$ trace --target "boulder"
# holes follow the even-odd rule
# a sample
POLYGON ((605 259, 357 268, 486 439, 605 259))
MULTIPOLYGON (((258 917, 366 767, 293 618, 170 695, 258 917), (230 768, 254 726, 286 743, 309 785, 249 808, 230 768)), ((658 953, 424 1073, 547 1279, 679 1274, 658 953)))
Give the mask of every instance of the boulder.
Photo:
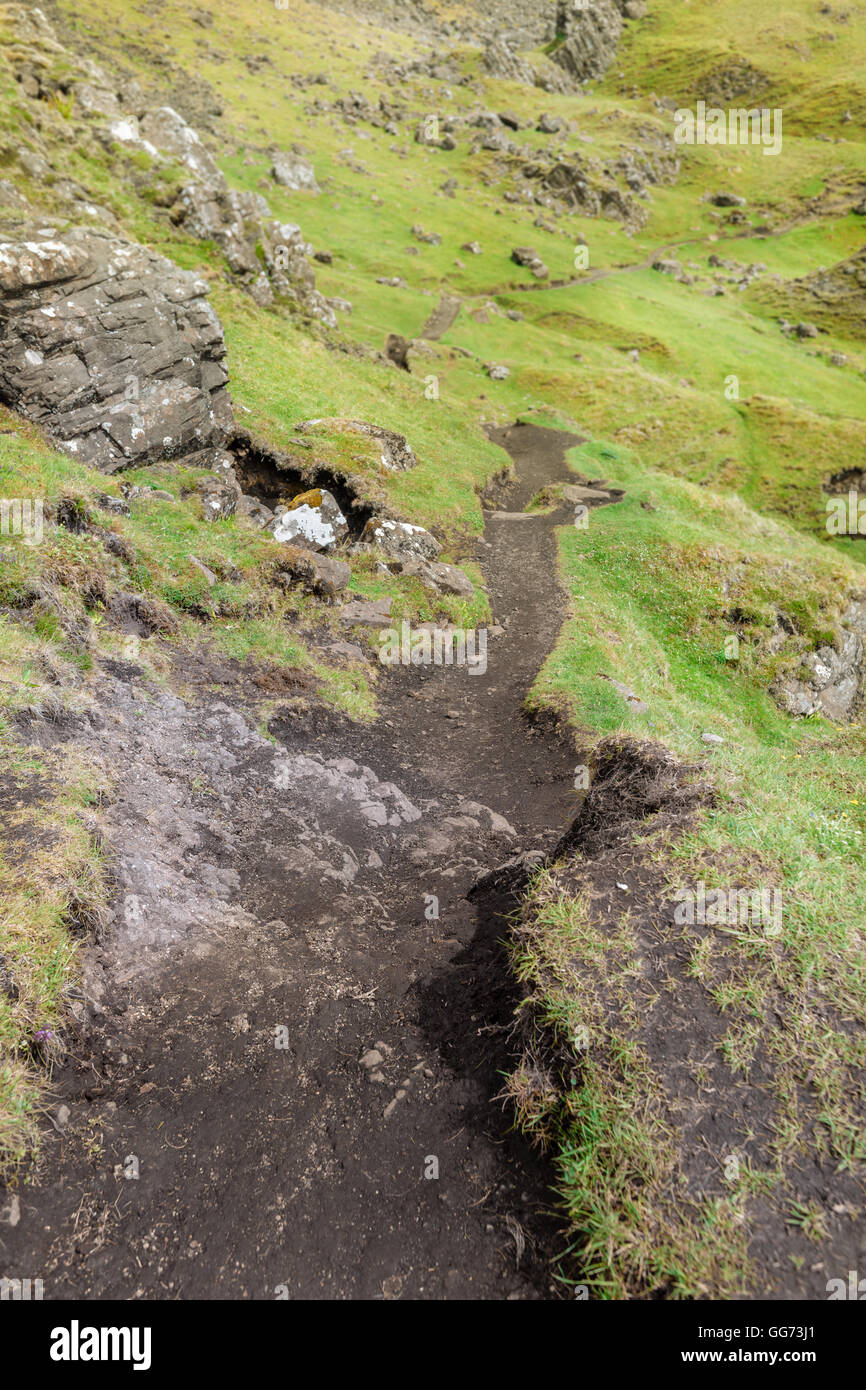
POLYGON ((298 546, 286 545, 280 556, 278 574, 281 580, 290 583, 299 583, 305 588, 321 597, 332 597, 346 588, 351 578, 351 567, 343 562, 298 546))
POLYGON ((277 509, 273 522, 267 524, 277 541, 292 543, 311 550, 324 551, 335 547, 348 533, 348 524, 336 500, 330 492, 324 489, 312 489, 294 498, 287 508, 277 509))
POLYGON ((301 191, 317 194, 321 191, 316 179, 313 166, 309 161, 299 155, 282 152, 278 152, 273 155, 271 167, 271 174, 277 184, 293 191, 301 191))
POLYGON ((221 324, 207 300, 207 283, 145 248, 103 233, 77 228, 58 236, 42 226, 24 231, 18 241, 0 237, 0 400, 42 426, 61 449, 107 472, 224 444, 235 428, 227 390, 226 350, 221 324))
POLYGON ((392 620, 391 613, 392 599, 388 598, 367 600, 357 599, 346 603, 340 611, 340 621, 348 625, 358 625, 376 627, 390 627, 392 620))
POLYGON ((400 521, 379 518, 374 516, 368 520, 360 538, 362 544, 375 545, 389 555, 395 558, 419 557, 429 559, 436 559, 441 548, 434 537, 422 527, 400 521))
POLYGON ((470 598, 474 595, 474 587, 466 574, 459 568, 444 562, 430 561, 419 558, 409 558, 401 563, 401 573, 416 577, 427 587, 438 593, 470 598))
POLYGON ((680 261, 674 258, 657 257, 652 263, 652 269, 660 273, 678 276, 683 275, 683 267, 680 261))
POLYGON ((240 519, 248 521, 253 525, 259 528, 267 526, 274 518, 274 513, 267 505, 251 495, 243 494, 238 498, 235 514, 240 519))
POLYGON ((713 206, 723 208, 746 207, 747 201, 745 197, 729 192, 720 192, 709 195, 708 200, 713 206))
POLYGON ((398 334, 390 333, 386 341, 385 351, 387 358, 400 368, 408 372, 411 370, 408 359, 408 354, 412 346, 412 341, 398 334))
POLYGON ((548 277, 549 271, 547 267, 534 249, 527 247, 517 247, 512 250, 511 259, 514 263, 522 267, 528 268, 535 278, 544 279, 548 277))

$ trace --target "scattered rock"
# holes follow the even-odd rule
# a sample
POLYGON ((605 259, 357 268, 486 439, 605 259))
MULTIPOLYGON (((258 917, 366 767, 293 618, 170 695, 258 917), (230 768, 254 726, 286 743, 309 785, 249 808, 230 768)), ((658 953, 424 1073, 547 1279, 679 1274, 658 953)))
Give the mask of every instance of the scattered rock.
POLYGON ((525 247, 513 248, 510 259, 516 264, 529 269, 533 276, 538 279, 545 279, 550 275, 547 267, 534 249, 525 247))
POLYGON ((368 600, 353 600, 343 606, 339 613, 340 621, 348 625, 360 625, 376 627, 389 627, 392 621, 391 616, 391 608, 392 602, 391 598, 368 600))
POLYGON ((313 165, 307 160, 298 155, 280 152, 273 155, 271 166, 271 175, 277 184, 293 191, 302 191, 317 194, 321 191, 315 177, 313 165))

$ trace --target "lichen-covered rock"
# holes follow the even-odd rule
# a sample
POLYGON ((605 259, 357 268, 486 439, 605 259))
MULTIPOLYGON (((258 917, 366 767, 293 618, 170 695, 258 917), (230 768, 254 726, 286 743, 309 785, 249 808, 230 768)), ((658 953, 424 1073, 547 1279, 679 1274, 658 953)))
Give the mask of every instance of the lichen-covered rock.
POLYGON ((292 499, 288 507, 276 510, 274 521, 268 524, 276 540, 319 551, 332 550, 348 533, 348 524, 334 496, 328 490, 316 488, 303 493, 292 499))
POLYGON ((75 229, 58 236, 41 226, 15 240, 0 237, 0 400, 39 424, 65 452, 108 472, 133 464, 180 456, 226 441, 235 427, 227 391, 226 349, 220 321, 207 300, 207 283, 139 245, 96 231, 75 229))
POLYGON ((372 517, 367 522, 360 538, 361 543, 376 546, 394 558, 402 558, 411 556, 436 559, 441 547, 434 537, 422 527, 404 522, 386 518, 372 517))
POLYGON ((140 139, 181 163, 202 180, 220 179, 220 172, 214 159, 206 149, 197 131, 188 124, 172 107, 164 106, 146 112, 139 122, 140 139))

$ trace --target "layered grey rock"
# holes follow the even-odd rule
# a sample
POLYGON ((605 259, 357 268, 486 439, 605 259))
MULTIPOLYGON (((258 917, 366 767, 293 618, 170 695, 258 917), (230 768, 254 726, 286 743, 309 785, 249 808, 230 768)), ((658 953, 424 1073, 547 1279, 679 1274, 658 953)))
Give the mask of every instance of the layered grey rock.
POLYGON ((61 449, 107 472, 161 458, 179 457, 226 441, 235 426, 227 390, 226 349, 220 321, 208 301, 205 281, 140 246, 100 232, 76 228, 60 237, 41 227, 16 240, 0 237, 0 400, 43 427, 61 449))
POLYGON ((621 35, 624 4, 617 5, 613 0, 589 0, 586 5, 576 6, 564 0, 559 7, 558 26, 566 35, 564 42, 553 52, 553 58, 576 82, 583 82, 604 75, 614 60, 621 35))

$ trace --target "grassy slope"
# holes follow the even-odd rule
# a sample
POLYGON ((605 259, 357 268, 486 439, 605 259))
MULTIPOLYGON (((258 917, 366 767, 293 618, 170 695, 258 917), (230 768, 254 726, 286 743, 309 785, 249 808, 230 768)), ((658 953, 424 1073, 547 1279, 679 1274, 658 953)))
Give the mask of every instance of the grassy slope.
MULTIPOLYGON (((785 21, 745 5, 680 4, 658 0, 645 23, 630 27, 614 73, 588 98, 551 96, 485 80, 484 102, 529 118, 545 108, 577 120, 591 156, 613 155, 637 123, 662 122, 650 92, 693 101, 710 71, 741 53, 764 75, 761 99, 785 107, 785 147, 775 161, 754 150, 685 150, 680 183, 653 190, 646 227, 631 236, 615 222, 568 216, 554 233, 534 226, 535 210, 501 202, 515 172, 495 155, 429 150, 412 143, 413 119, 398 135, 304 111, 312 95, 334 96, 334 88, 293 88, 288 75, 326 70, 341 93, 358 87, 370 101, 395 94, 364 70, 384 42, 377 28, 340 18, 340 46, 329 13, 298 0, 290 17, 269 6, 241 0, 230 11, 204 0, 214 25, 203 31, 177 3, 125 9, 120 32, 115 0, 85 0, 62 9, 80 34, 154 90, 154 52, 170 41, 174 62, 211 84, 224 104, 223 170, 237 187, 255 188, 268 169, 267 146, 297 143, 312 154, 323 192, 317 199, 269 189, 271 207, 333 253, 333 265, 317 267, 317 285, 355 305, 340 327, 348 343, 381 347, 388 332, 416 335, 443 290, 471 298, 455 324, 409 377, 362 357, 334 353, 301 326, 258 308, 223 280, 217 254, 183 238, 149 202, 146 175, 120 150, 113 159, 81 142, 68 146, 68 170, 115 212, 128 232, 182 263, 206 269, 226 329, 234 397, 245 425, 279 445, 300 417, 342 415, 373 419, 406 433, 420 458, 418 470, 388 483, 393 505, 442 534, 454 559, 481 521, 476 488, 502 460, 480 430, 481 419, 564 411, 597 437, 574 465, 627 487, 628 500, 562 540, 563 569, 574 592, 575 616, 538 682, 534 698, 569 708, 584 731, 640 731, 693 758, 704 728, 727 738, 713 765, 722 800, 687 843, 664 849, 665 870, 674 884, 707 852, 723 862, 724 883, 737 881, 737 862, 760 846, 761 871, 787 888, 783 984, 792 1000, 791 1026, 804 1040, 803 1076, 820 1046, 801 981, 829 992, 850 977, 852 1009, 862 1009, 860 946, 831 905, 829 886, 846 885, 848 908, 864 905, 852 858, 862 826, 857 783, 862 731, 786 720, 765 692, 773 671, 758 642, 778 604, 801 615, 804 640, 822 634, 844 588, 864 584, 852 546, 826 544, 821 480, 864 450, 864 344, 833 330, 805 344, 781 335, 774 315, 784 312, 784 283, 716 296, 707 258, 714 252, 790 280, 852 254, 862 242, 862 220, 837 206, 863 166, 862 18, 853 15, 840 43, 820 37, 829 27, 804 0, 786 7, 785 21), (571 278, 576 237, 589 242, 591 268, 569 289, 519 293, 531 277, 509 261, 511 245, 534 244, 557 278, 571 278), (737 663, 725 662, 724 572, 742 560, 740 606, 755 610, 737 663), (748 197, 748 226, 732 226, 701 197, 730 186, 748 197), (656 248, 669 245, 698 281, 688 287, 641 265, 656 248), (648 716, 630 715, 599 670, 628 682, 650 701, 648 716), (472 315, 490 300, 525 314, 524 323, 472 315), (508 364, 510 380, 491 384, 478 368, 486 360, 508 364), (415 222, 442 235, 441 247, 416 243, 409 232, 415 222), (272 60, 252 77, 242 59, 254 51, 272 60), (377 274, 404 276, 406 290, 376 285, 377 274), (740 400, 725 398, 725 378, 739 376, 740 400), (439 400, 424 396, 426 374, 438 377, 439 400), (467 238, 481 242, 481 257, 460 252, 467 238), (848 354, 845 368, 828 365, 831 350, 848 354), (454 199, 439 190, 449 176, 460 184, 454 199)), ((272 597, 262 542, 229 522, 207 527, 183 509, 142 504, 129 521, 101 519, 132 541, 141 560, 132 576, 119 568, 109 582, 148 590, 171 606, 183 641, 207 638, 234 654, 312 665, 303 637, 304 605, 272 597), (187 562, 191 550, 208 564, 224 558, 243 571, 243 582, 209 591, 187 562)), ((38 660, 65 663, 72 675, 60 698, 82 699, 88 676, 63 633, 6 627, 2 652, 7 680, 31 673, 26 698, 37 705, 50 693, 38 660)), ((0 437, 0 466, 46 497, 114 488, 44 450, 27 430, 12 447, 0 437)), ((63 936, 64 903, 30 973, 31 1009, 7 1009, 2 1026, 26 1039, 57 1010, 64 975, 47 967, 63 936)), ((82 575, 96 558, 81 539, 58 532, 56 570, 68 600, 83 618, 82 575)), ((432 109, 444 116, 474 99, 471 91, 411 78, 399 94, 415 116, 432 109)), ((420 591, 375 577, 360 565, 352 587, 373 595, 393 588, 397 611, 433 613, 420 591)), ((11 1149, 22 1148, 35 1092, 16 1061, 11 1149)), ((361 680, 322 670, 323 689, 356 714, 370 708, 361 680)), ((632 1277, 611 1258, 598 1271, 599 1288, 623 1289, 632 1277)), ((2 119, 4 140, 19 135, 27 114, 10 102, 2 119)), ((563 1189, 574 1210, 580 1175, 569 1169, 563 1189)), ((89 868, 87 848, 65 871, 69 882, 89 868)), ((388 35, 388 50, 410 56, 409 40, 388 35)), ((560 1139, 571 1153, 586 1117, 560 1139)), ((27 193, 50 206, 50 189, 27 193)), ((627 1095, 648 1084, 628 1076, 627 1095)))
MULTIPOLYGON (((709 301, 641 272, 596 286, 595 303, 609 323, 627 319, 664 340, 652 354, 652 394, 620 400, 618 439, 631 449, 595 445, 572 455, 575 466, 628 489, 621 507, 592 513, 590 530, 562 536, 562 555, 575 613, 537 684, 533 699, 570 709, 589 749, 605 733, 661 740, 689 763, 702 759, 704 730, 725 737, 706 768, 717 799, 683 838, 649 834, 645 852, 662 880, 653 909, 662 941, 678 941, 665 901, 679 886, 779 887, 784 929, 774 945, 755 932, 680 930, 698 1000, 718 1014, 718 1041, 705 1056, 698 1027, 678 1083, 649 1057, 647 1020, 633 1011, 646 948, 630 926, 628 910, 606 914, 584 885, 558 870, 539 876, 515 940, 515 965, 526 987, 528 1018, 541 1017, 566 1048, 582 1023, 593 1041, 579 1057, 580 1092, 546 1094, 522 1067, 510 1082, 525 1122, 554 1146, 578 1264, 596 1297, 727 1295, 757 1286, 748 1260, 753 1245, 773 1229, 796 1269, 810 1261, 834 1220, 826 1202, 800 1199, 799 1177, 811 1164, 862 1178, 866 954, 861 932, 866 900, 861 871, 865 813, 862 724, 842 729, 819 719, 793 722, 766 693, 778 664, 766 643, 778 608, 795 614, 802 643, 821 642, 845 592, 864 587, 857 543, 826 544, 821 476, 864 458, 862 371, 844 373, 781 337, 755 291, 709 301), (761 1094, 773 1140, 763 1148, 764 1172, 747 1165, 727 1182, 724 1149, 713 1156, 721 1177, 710 1198, 691 1194, 677 1116, 721 1089, 720 1071, 731 1088, 744 1079, 761 1094), (649 702, 648 714, 631 713, 600 672, 626 682, 649 702), (740 377, 740 402, 725 402, 720 386, 731 371, 740 377), (739 659, 726 659, 730 636, 739 637, 739 659), (797 524, 765 519, 750 507, 797 524)), ((734 187, 788 217, 811 156, 815 85, 829 84, 820 129, 849 133, 838 117, 864 107, 833 65, 808 69, 808 90, 793 71, 803 54, 772 42, 777 29, 741 15, 745 26, 735 48, 769 71, 775 100, 784 100, 787 136, 783 154, 753 191, 741 149, 688 162, 692 199, 699 188, 734 187)), ((647 31, 635 28, 622 64, 626 78, 687 101, 702 93, 700 77, 729 47, 715 38, 708 6, 659 6, 647 31)), ((760 260, 788 278, 847 256, 862 242, 862 220, 847 214, 723 250, 742 263, 760 260)), ((832 336, 820 348, 845 352, 862 369, 865 343, 832 336)), ((607 401, 590 397, 596 430, 607 432, 607 401)), ((727 1145, 755 1141, 732 1122, 727 1145)), ((676 993, 683 983, 672 968, 662 986, 676 993)))

